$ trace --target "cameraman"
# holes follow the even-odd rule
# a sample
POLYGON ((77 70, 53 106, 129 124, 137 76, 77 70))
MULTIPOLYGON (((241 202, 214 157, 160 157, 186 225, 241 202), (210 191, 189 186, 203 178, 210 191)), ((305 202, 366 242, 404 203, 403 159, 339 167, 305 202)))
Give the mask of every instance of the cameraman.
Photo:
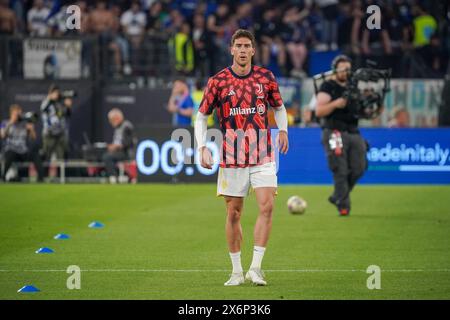
POLYGON ((6 182, 6 175, 13 162, 19 162, 32 161, 34 164, 38 173, 38 181, 43 182, 43 172, 41 160, 37 149, 34 143, 36 139, 36 134, 34 126, 30 119, 25 119, 22 115, 22 109, 18 104, 13 104, 10 108, 10 118, 2 123, 0 132, 0 136, 4 143, 4 155, 5 163, 4 172, 2 172, 2 179, 6 182))
POLYGON ((63 97, 59 88, 51 84, 47 98, 41 103, 41 113, 43 125, 43 151, 46 159, 51 160, 52 155, 54 152, 58 160, 64 159, 65 153, 68 147, 68 120, 71 114, 71 109, 73 101, 70 97, 63 97))
POLYGON ((337 207, 338 211, 341 216, 349 215, 350 211, 350 193, 358 180, 363 174, 367 166, 366 154, 367 148, 366 142, 360 134, 358 127, 358 116, 356 111, 348 105, 348 101, 343 97, 348 86, 348 82, 352 66, 351 61, 347 56, 339 55, 333 60, 332 65, 333 77, 322 84, 317 95, 317 104, 316 115, 322 118, 322 141, 327 157, 329 167, 333 174, 334 184, 334 193, 327 199, 337 207))

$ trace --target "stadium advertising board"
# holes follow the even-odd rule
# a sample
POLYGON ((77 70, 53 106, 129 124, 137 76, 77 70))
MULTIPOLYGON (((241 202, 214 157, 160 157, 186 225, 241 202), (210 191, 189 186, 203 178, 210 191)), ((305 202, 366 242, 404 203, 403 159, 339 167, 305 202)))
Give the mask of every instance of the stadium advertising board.
MULTIPOLYGON (((367 154, 368 162, 368 169, 360 183, 377 184, 450 184, 450 129, 384 129, 366 128, 361 130, 362 134, 369 143, 369 149, 367 154)), ((287 155, 280 155, 279 182, 289 184, 303 183, 308 184, 332 184, 332 177, 328 168, 323 148, 320 142, 321 130, 316 128, 304 129, 292 128, 289 133, 290 143, 290 149, 287 155)))
POLYGON ((40 39, 28 38, 23 41, 24 67, 24 79, 79 79, 81 76, 81 58, 82 42, 79 40, 62 40, 40 39))
MULTIPOLYGON (((188 128, 174 129, 171 127, 153 127, 155 128, 138 129, 136 134, 140 137, 136 152, 136 161, 139 175, 138 182, 211 182, 216 181, 216 174, 218 170, 218 160, 212 170, 202 168, 196 159, 193 135, 193 128, 188 128)), ((211 142, 207 145, 213 151, 213 155, 216 160, 219 158, 219 146, 215 143, 211 142)))
MULTIPOLYGON (((372 184, 450 184, 450 129, 382 129, 366 128, 361 130, 369 145, 368 155, 368 169, 360 183, 372 184)), ((136 156, 140 182, 216 182, 218 168, 217 161, 220 149, 216 143, 209 143, 216 159, 216 166, 211 170, 206 170, 199 165, 194 151, 192 129, 183 129, 174 135, 173 128, 148 128, 138 132, 140 138, 136 156)), ((291 128, 289 132, 290 144, 290 149, 287 155, 281 155, 277 156, 279 163, 278 177, 281 184, 332 184, 332 179, 320 140, 321 130, 316 128, 291 128)))

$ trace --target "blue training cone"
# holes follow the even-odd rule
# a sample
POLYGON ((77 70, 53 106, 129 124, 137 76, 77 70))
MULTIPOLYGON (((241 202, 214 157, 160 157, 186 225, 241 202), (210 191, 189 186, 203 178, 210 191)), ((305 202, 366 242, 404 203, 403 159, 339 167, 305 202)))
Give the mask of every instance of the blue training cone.
POLYGON ((45 247, 41 247, 43 248, 39 248, 35 253, 54 253, 54 252, 51 248, 45 247))
POLYGON ((54 237, 54 239, 61 240, 65 240, 70 238, 70 236, 66 234, 60 234, 62 233, 58 234, 54 237))
POLYGON ((37 288, 32 285, 27 285, 23 287, 18 290, 19 293, 31 293, 38 292, 41 290, 37 288))
POLYGON ((91 228, 100 228, 105 227, 103 226, 105 225, 100 222, 95 221, 89 224, 90 229, 91 228))

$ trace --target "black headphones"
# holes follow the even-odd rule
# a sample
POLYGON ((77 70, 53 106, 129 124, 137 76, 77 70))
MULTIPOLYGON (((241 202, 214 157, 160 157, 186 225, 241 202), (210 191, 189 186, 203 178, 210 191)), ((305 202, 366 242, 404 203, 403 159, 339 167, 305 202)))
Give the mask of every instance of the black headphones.
POLYGON ((350 58, 347 56, 342 54, 337 56, 332 60, 331 68, 332 66, 332 71, 336 72, 337 66, 340 62, 347 62, 351 63, 352 62, 350 58))

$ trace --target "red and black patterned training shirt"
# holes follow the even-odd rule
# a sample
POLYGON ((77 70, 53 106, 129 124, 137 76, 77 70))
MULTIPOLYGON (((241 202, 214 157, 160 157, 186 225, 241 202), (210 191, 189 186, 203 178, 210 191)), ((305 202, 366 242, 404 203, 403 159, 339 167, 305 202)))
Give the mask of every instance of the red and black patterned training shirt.
POLYGON ((274 160, 274 153, 268 123, 268 107, 277 108, 281 107, 283 103, 277 82, 272 72, 262 67, 252 66, 251 71, 246 76, 240 76, 234 73, 230 67, 224 69, 209 79, 204 95, 199 107, 199 112, 208 115, 216 109, 223 137, 220 166, 229 168, 244 167, 263 164, 274 160))

